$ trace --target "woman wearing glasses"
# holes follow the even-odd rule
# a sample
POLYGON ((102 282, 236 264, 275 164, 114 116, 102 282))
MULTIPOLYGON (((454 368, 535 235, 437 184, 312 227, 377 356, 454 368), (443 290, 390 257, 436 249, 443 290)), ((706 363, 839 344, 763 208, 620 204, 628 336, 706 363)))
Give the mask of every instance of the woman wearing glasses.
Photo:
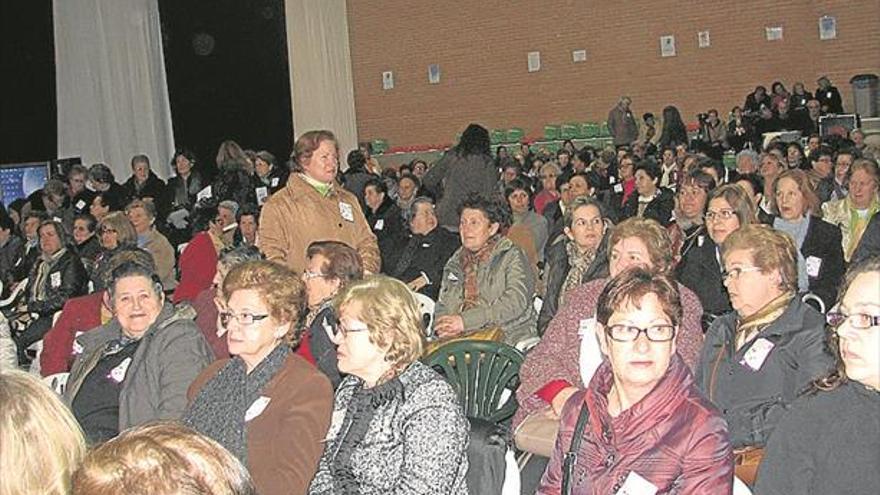
POLYGON ((95 291, 101 290, 105 288, 106 279, 111 258, 116 254, 125 250, 137 250, 137 235, 132 224, 123 212, 113 212, 106 215, 99 223, 97 233, 102 250, 96 259, 91 278, 95 291))
POLYGON ((756 493, 763 495, 843 493, 874 493, 880 485, 880 448, 880 417, 877 413, 880 408, 880 301, 880 258, 874 257, 853 266, 847 274, 838 304, 827 316, 837 367, 831 374, 815 382, 812 391, 793 405, 792 412, 781 421, 768 445, 765 459, 759 473, 756 493))
POLYGON ((710 191, 705 211, 705 226, 706 234, 698 234, 692 247, 685 253, 676 269, 679 282, 695 292, 699 298, 704 310, 704 330, 717 317, 728 312, 732 309, 721 277, 722 273, 720 247, 731 233, 744 226, 757 222, 754 204, 744 189, 736 185, 725 185, 710 191))
POLYGON ((675 337, 682 318, 682 308, 676 283, 669 276, 654 274, 638 267, 628 269, 610 281, 599 297, 595 333, 606 360, 595 373, 586 390, 575 393, 563 407, 560 430, 552 457, 537 494, 644 493, 674 493, 685 494, 730 493, 733 481, 730 448, 725 423, 716 409, 700 394, 686 365, 676 353, 675 337), (567 486, 571 491, 560 491, 567 486))
POLYGON ((188 393, 191 403, 184 417, 184 423, 220 443, 247 466, 258 492, 263 495, 304 493, 315 471, 322 448, 321 442, 329 424, 333 389, 324 375, 292 351, 288 342, 293 338, 303 304, 303 283, 297 275, 280 264, 261 260, 246 262, 232 269, 222 283, 227 305, 220 314, 220 322, 227 330, 227 344, 232 358, 214 362, 192 384, 188 393))
POLYGON ((337 389, 331 424, 325 439, 325 450, 309 490, 310 495, 351 494, 405 494, 466 495, 468 425, 454 391, 442 377, 418 360, 422 352, 421 317, 414 298, 404 283, 384 276, 373 276, 349 286, 335 299, 334 306, 339 316, 333 341, 338 345, 339 370, 348 375, 337 389))
POLYGON ((737 475, 748 483, 752 483, 766 443, 778 423, 796 397, 815 379, 827 373, 834 361, 825 349, 823 316, 797 297, 797 250, 790 236, 765 225, 747 225, 727 236, 722 248, 722 257, 725 271, 722 276, 734 311, 716 319, 707 332, 696 377, 697 382, 704 393, 723 413, 729 427, 731 442, 736 453, 737 475))

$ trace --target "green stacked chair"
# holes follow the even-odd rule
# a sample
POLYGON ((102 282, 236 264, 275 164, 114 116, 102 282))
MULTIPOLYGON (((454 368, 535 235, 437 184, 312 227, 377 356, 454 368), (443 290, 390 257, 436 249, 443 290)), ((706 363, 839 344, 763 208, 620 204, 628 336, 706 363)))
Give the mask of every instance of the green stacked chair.
POLYGON ((371 142, 373 154, 382 154, 388 151, 389 147, 387 140, 381 139, 375 139, 371 142))
POLYGON ((511 128, 507 130, 506 137, 506 142, 511 143, 519 143, 523 141, 525 134, 523 128, 511 128))
POLYGON ((573 123, 566 123, 561 126, 560 138, 564 140, 575 139, 577 136, 578 129, 578 125, 573 123))
POLYGON ((544 141, 551 141, 558 140, 560 135, 560 127, 556 125, 544 125, 544 141))
POLYGON ((493 129, 490 133, 490 140, 493 145, 501 144, 506 142, 506 134, 504 130, 498 129, 493 129))
POLYGON ((589 122, 582 122, 577 124, 577 139, 585 139, 589 138, 589 122))
POLYGON ((587 140, 588 139, 593 139, 599 137, 601 133, 601 128, 599 124, 594 122, 587 122, 583 124, 587 140))
POLYGON ((610 131, 608 127, 607 122, 603 122, 600 127, 599 137, 611 137, 610 131))

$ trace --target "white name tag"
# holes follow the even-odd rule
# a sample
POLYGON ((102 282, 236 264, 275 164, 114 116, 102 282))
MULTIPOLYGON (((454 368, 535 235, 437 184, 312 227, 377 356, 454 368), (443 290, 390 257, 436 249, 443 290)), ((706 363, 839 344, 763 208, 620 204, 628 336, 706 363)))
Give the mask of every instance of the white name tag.
POLYGON ((61 273, 59 272, 55 272, 50 275, 50 283, 52 288, 57 288, 61 286, 62 279, 61 278, 61 273))
POLYGON ((261 396, 255 400, 247 410, 245 414, 245 421, 248 422, 257 417, 264 411, 270 402, 271 398, 265 396, 261 396))
POLYGON ((131 357, 127 357, 118 365, 110 371, 109 378, 117 383, 121 383, 125 378, 128 368, 131 363, 132 359, 131 357))
POLYGON ((613 189, 615 193, 622 193, 623 191, 623 185, 621 184, 616 184, 613 189))
POLYGON ((611 184, 615 184, 616 182, 616 178, 614 176, 610 176, 609 179, 609 183, 611 184))
POLYGON ((86 205, 85 201, 81 200, 79 200, 75 205, 77 209, 82 210, 86 205))
POLYGON ((263 186, 261 187, 257 187, 255 191, 258 205, 263 205, 268 197, 268 191, 267 187, 263 186))
POLYGON ((451 271, 448 275, 448 280, 455 282, 459 281, 458 277, 453 273, 451 271))
POLYGON ((343 219, 350 222, 354 222, 353 207, 349 204, 344 202, 340 202, 339 207, 340 213, 343 219))
POLYGON ((705 237, 703 235, 699 235, 701 236, 698 236, 697 241, 698 246, 701 247, 703 246, 705 241, 705 237))
POLYGON ((270 182, 270 186, 273 187, 277 187, 279 183, 279 178, 277 177, 273 177, 270 182))
POLYGON ((750 346, 749 350, 745 353, 743 358, 740 362, 740 364, 747 366, 754 371, 759 371, 775 345, 765 338, 759 338, 750 346))
POLYGON ((616 493, 616 495, 655 495, 659 488, 634 471, 631 471, 622 486, 616 493))
POLYGON ((808 256, 805 261, 807 275, 810 277, 818 277, 822 263, 822 259, 814 256, 808 256))
POLYGON ((383 230, 384 226, 384 219, 378 219, 374 226, 374 230, 383 230))
POLYGON ((601 364, 603 360, 598 341, 596 337, 595 328, 596 321, 595 318, 581 319, 578 328, 578 334, 581 338, 579 357, 579 369, 582 381, 585 386, 589 384, 595 372, 601 364))
POLYGON ((212 186, 208 185, 210 186, 207 186, 197 193, 196 197, 197 201, 199 201, 203 199, 207 199, 212 197, 212 186))

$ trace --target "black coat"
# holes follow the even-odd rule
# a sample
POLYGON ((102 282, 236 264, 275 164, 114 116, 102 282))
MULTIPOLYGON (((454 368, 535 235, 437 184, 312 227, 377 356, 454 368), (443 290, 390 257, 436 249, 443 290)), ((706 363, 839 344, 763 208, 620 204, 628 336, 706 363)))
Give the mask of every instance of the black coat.
POLYGON ((191 210, 196 201, 195 200, 197 193, 207 185, 197 171, 193 170, 189 176, 185 179, 177 175, 168 179, 167 187, 168 199, 171 201, 173 209, 180 208, 191 210))
POLYGON ((31 294, 36 280, 39 266, 45 262, 41 259, 36 262, 31 270, 25 292, 28 299, 27 308, 29 312, 36 313, 42 317, 46 316, 50 317, 56 312, 61 310, 68 299, 86 294, 89 277, 79 257, 73 249, 68 248, 51 269, 45 279, 45 299, 41 301, 31 300, 31 294))
POLYGON ((282 189, 286 186, 289 175, 289 171, 286 167, 273 166, 271 170, 265 179, 259 177, 255 175, 254 177, 255 193, 260 188, 265 187, 269 196, 282 189))
POLYGON ((851 265, 873 256, 880 256, 880 215, 875 214, 869 222, 856 249, 853 254, 851 260, 851 265))
POLYGON ((375 212, 371 208, 366 210, 366 219, 372 231, 376 236, 378 245, 382 260, 381 267, 382 273, 389 273, 395 268, 402 249, 406 242, 407 229, 403 220, 399 207, 386 195, 382 203, 375 212))
POLYGON ((333 309, 330 304, 325 304, 322 308, 318 309, 318 313, 313 320, 311 326, 305 329, 308 335, 309 350, 315 360, 315 365, 330 381, 335 391, 338 386, 342 378, 338 368, 336 345, 332 343, 326 328, 329 328, 335 318, 333 309))
POLYGON ((212 196, 218 203, 227 200, 233 200, 240 206, 248 204, 256 204, 256 196, 253 178, 242 170, 232 169, 234 170, 222 170, 217 176, 212 184, 212 196))
MULTIPOLYGON (((672 215, 675 205, 675 201, 673 193, 669 189, 663 188, 658 188, 659 192, 649 204, 645 207, 642 217, 655 220, 664 227, 668 227, 671 223, 672 219, 672 215)), ((620 219, 625 219, 637 216, 639 204, 639 194, 635 190, 628 198, 621 211, 620 219)))
POLYGON ((437 301, 442 280, 443 270, 448 260, 460 247, 460 236, 439 226, 432 231, 425 235, 410 235, 397 263, 391 275, 407 284, 424 273, 430 282, 419 291, 437 301))
POLYGON ((125 198, 125 204, 135 199, 152 198, 157 212, 157 220, 164 221, 170 211, 171 204, 166 195, 166 184, 151 171, 143 187, 139 190, 136 188, 134 176, 130 177, 122 186, 125 198))
POLYGON ((88 274, 91 275, 98 257, 101 253, 103 249, 99 241, 97 233, 93 235, 86 241, 75 246, 75 250, 88 274))
POLYGON ((695 243, 682 258, 676 269, 677 277, 679 282, 693 291, 698 297, 703 307, 704 313, 704 322, 709 321, 732 310, 727 290, 723 283, 722 276, 722 268, 718 260, 716 245, 707 234, 698 234, 695 243))
MULTIPOLYGON (((546 288, 540 313, 538 317, 537 329, 540 336, 544 331, 557 312, 560 292, 571 268, 568 257, 567 245, 571 242, 568 238, 564 238, 548 247, 545 265, 545 272, 546 288)), ((596 256, 590 267, 586 270, 581 278, 580 283, 584 284, 593 280, 609 277, 609 265, 607 255, 607 246, 609 234, 607 230, 599 245, 596 256)))
POLYGON ((833 86, 829 86, 828 88, 823 90, 819 88, 816 89, 815 94, 815 99, 817 99, 823 107, 823 112, 831 114, 841 114, 844 112, 842 104, 842 98, 837 88, 833 86))
POLYGON ((827 374, 835 361, 825 347, 825 319, 821 314, 795 296, 782 314, 758 333, 752 342, 735 351, 735 339, 738 314, 730 313, 716 320, 706 334, 699 365, 695 371, 695 381, 703 392, 721 411, 727 423, 732 447, 756 446, 763 447, 779 421, 789 409, 791 404, 814 380, 827 374), (762 339, 773 345, 763 360, 750 360, 757 369, 746 364, 745 354, 762 339))

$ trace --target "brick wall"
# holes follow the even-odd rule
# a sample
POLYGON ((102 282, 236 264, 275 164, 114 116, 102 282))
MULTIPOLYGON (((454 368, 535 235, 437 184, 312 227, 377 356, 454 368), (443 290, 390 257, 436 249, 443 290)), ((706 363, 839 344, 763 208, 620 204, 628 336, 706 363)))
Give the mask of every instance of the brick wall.
POLYGON ((880 74, 880 0, 800 1, 717 1, 689 2, 662 0, 594 1, 556 0, 347 0, 358 132, 360 140, 386 138, 392 147, 447 143, 472 120, 492 128, 523 127, 529 137, 541 137, 544 124, 587 120, 602 121, 621 94, 631 95, 636 114, 651 111, 658 115, 666 104, 676 105, 687 123, 695 120, 695 113, 717 106, 723 116, 734 104, 741 104, 755 85, 781 80, 790 91, 794 81, 803 81, 812 93, 817 76, 827 74, 843 94, 845 109, 853 109, 849 78, 858 73, 880 74), (837 17, 837 40, 819 41, 818 20, 823 14, 837 17), (665 58, 660 57, 659 37, 674 34, 678 56, 665 58), (527 52, 541 51, 541 71, 527 73, 527 52), (767 26, 783 26, 784 38, 778 42, 764 39, 767 26), (441 83, 433 85, 428 83, 428 64, 440 64, 441 83), (394 90, 382 90, 382 71, 394 71, 394 90), (698 49, 697 32, 708 29, 712 46, 698 49), (572 63, 572 50, 586 49, 587 62, 572 63))

